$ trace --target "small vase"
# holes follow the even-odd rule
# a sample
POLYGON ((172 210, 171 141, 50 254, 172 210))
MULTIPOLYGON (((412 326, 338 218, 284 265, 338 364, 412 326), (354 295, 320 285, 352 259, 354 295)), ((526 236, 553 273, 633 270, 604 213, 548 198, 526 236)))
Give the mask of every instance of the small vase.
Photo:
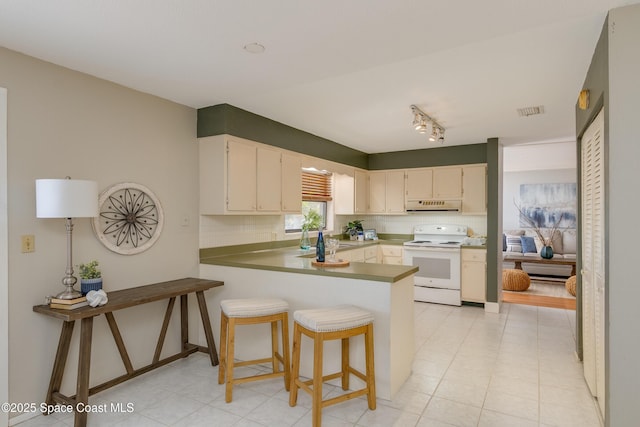
POLYGON ((300 242, 300 248, 304 250, 309 250, 311 246, 309 237, 308 230, 302 230, 302 234, 300 242))
POLYGON ((540 252, 540 256, 544 259, 549 259, 553 258, 553 250, 551 246, 543 246, 540 252))
POLYGON ((89 291, 102 289, 102 278, 95 278, 93 279, 81 279, 81 292, 83 296, 87 296, 86 295, 89 291))

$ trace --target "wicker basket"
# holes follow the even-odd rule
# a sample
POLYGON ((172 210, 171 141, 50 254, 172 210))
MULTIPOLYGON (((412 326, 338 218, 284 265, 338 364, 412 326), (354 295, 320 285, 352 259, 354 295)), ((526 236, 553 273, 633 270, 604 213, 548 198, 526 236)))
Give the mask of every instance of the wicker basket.
POLYGON ((575 275, 568 278, 565 283, 565 287, 568 292, 573 296, 576 296, 576 277, 575 275))
POLYGON ((514 291, 526 291, 530 286, 530 279, 529 275, 525 272, 519 269, 504 269, 502 273, 502 282, 503 290, 514 291))

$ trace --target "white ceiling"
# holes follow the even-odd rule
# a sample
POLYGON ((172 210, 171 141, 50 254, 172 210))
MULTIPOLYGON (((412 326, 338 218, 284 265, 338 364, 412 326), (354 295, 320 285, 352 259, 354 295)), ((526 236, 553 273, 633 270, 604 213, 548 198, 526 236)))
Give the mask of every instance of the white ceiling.
POLYGON ((283 0, 0 0, 0 46, 197 108, 227 103, 368 153, 437 147, 412 129, 411 103, 417 105, 446 128, 446 145, 479 143, 496 136, 507 145, 534 142, 575 140, 574 107, 608 9, 635 2, 616 0, 329 0, 316 2, 283 0), (521 119, 516 108, 544 105, 545 114, 521 119), (263 54, 245 53, 243 46, 254 41, 266 46, 263 54))

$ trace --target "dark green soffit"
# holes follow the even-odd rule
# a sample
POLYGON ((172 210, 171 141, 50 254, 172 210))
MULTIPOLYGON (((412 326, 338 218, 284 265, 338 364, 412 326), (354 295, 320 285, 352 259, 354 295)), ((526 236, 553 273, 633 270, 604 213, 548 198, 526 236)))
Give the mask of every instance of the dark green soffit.
POLYGON ((447 147, 372 154, 368 154, 300 130, 228 104, 220 104, 198 109, 197 134, 199 138, 213 135, 228 134, 278 147, 292 151, 368 170, 394 169, 482 163, 486 163, 486 143, 447 147))
POLYGON ((383 153, 369 154, 368 160, 369 170, 398 169, 407 168, 443 166, 482 163, 487 162, 487 143, 464 145, 415 150, 401 151, 383 153))
POLYGON ((222 134, 228 134, 292 151, 349 165, 367 170, 367 153, 361 152, 281 123, 227 104, 221 104, 198 109, 197 132, 198 138, 222 134))

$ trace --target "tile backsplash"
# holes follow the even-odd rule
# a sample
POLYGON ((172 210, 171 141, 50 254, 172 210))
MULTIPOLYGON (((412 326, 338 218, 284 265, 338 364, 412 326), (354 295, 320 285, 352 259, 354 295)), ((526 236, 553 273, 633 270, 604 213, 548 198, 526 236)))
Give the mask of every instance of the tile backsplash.
POLYGON ((343 227, 350 221, 354 219, 362 219, 363 228, 367 229, 374 228, 378 233, 401 234, 413 234, 413 227, 418 224, 446 224, 465 225, 470 228, 470 233, 478 235, 486 235, 487 229, 487 224, 486 215, 464 215, 448 213, 429 213, 425 214, 393 215, 359 215, 337 216, 336 221, 343 227))
MULTIPOLYGON (((269 215, 265 216, 251 215, 217 215, 215 216, 200 216, 200 249, 204 248, 292 239, 298 239, 300 234, 284 234, 284 215, 269 215)), ((478 235, 486 235, 487 231, 486 215, 464 215, 449 213, 426 213, 424 214, 396 215, 337 215, 333 234, 339 234, 346 224, 353 219, 361 219, 365 229, 374 228, 378 233, 401 234, 413 234, 413 227, 417 224, 454 224, 465 225, 470 228, 470 233, 478 235)))

